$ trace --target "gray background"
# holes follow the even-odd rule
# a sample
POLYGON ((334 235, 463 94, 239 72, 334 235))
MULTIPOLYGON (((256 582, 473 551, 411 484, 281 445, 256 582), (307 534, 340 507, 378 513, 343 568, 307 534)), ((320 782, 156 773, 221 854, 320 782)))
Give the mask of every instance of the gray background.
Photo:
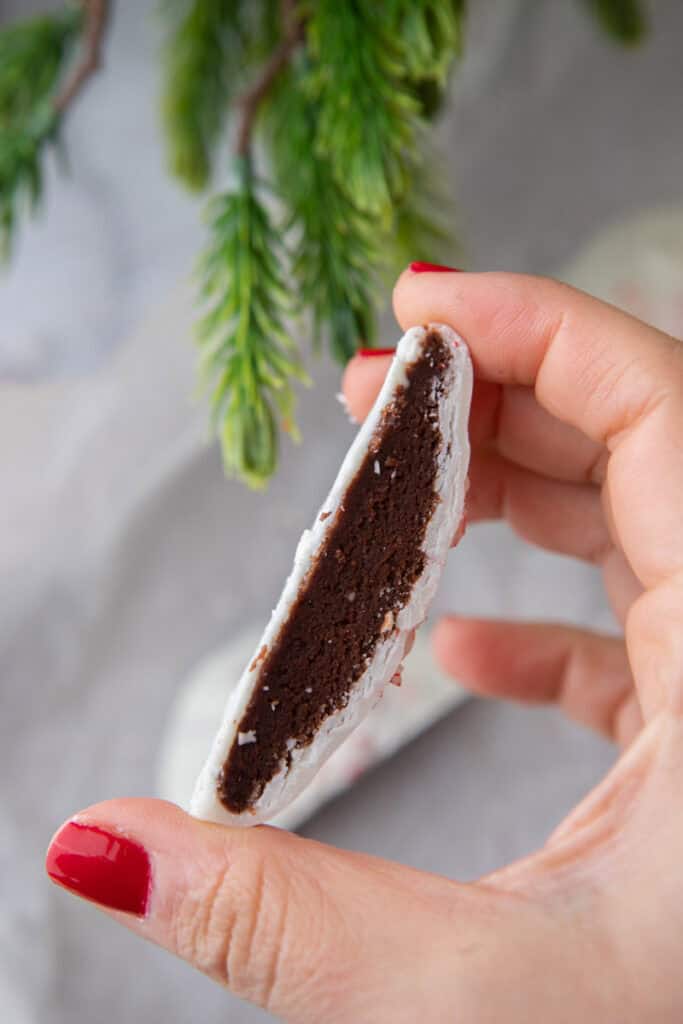
MULTIPOLYGON (((0 414, 13 416, 0 444, 10 522, 0 564, 0 662, 3 813, 0 942, 4 1020, 56 1023, 78 1020, 250 1021, 265 1018, 154 948, 146 946, 86 906, 49 886, 42 876, 43 850, 55 826, 80 807, 111 795, 153 793, 156 752, 170 698, 199 657, 272 607, 298 535, 326 489, 352 433, 331 397, 338 388, 338 372, 325 362, 313 367, 318 386, 301 398, 304 447, 285 450, 281 473, 264 499, 223 480, 216 450, 200 446, 203 412, 191 404, 191 300, 180 280, 202 241, 197 208, 165 175, 157 124, 158 27, 150 4, 120 2, 109 38, 106 70, 92 86, 68 124, 71 177, 51 176, 45 213, 22 237, 17 260, 0 289, 0 369, 7 385, 0 414), (69 395, 69 414, 54 396, 60 387, 69 395)), ((600 36, 578 2, 473 1, 467 49, 440 132, 447 158, 441 171, 454 186, 467 266, 558 273, 601 226, 657 203, 680 201, 683 181, 682 65, 683 4, 658 2, 653 35, 642 51, 625 53, 600 36)), ((615 754, 610 747, 552 712, 471 701, 318 815, 303 831, 319 839, 467 880, 531 850, 604 772, 615 754)), ((597 575, 586 567, 522 548, 503 526, 472 529, 448 568, 439 606, 489 614, 546 615, 611 628, 597 575)), ((383 341, 394 342, 397 333, 387 316, 383 341)), ((0 5, 3 14, 31 4, 0 5)))

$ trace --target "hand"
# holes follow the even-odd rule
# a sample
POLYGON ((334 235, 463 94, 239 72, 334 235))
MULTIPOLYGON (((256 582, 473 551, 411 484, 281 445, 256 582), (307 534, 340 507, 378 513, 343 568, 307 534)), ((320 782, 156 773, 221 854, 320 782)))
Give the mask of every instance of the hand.
MULTIPOLYGON (((471 421, 473 448, 469 521, 504 516, 530 542, 601 564, 608 594, 625 630, 625 642, 551 624, 526 625, 447 619, 436 633, 437 654, 445 666, 482 693, 558 702, 569 714, 629 746, 605 780, 563 823, 539 852, 466 886, 365 856, 342 852, 269 828, 234 830, 194 821, 172 805, 150 800, 117 800, 91 807, 59 831, 48 854, 48 867, 57 881, 103 905, 120 923, 181 956, 233 991, 296 1024, 347 1024, 457 1021, 461 1024, 586 1021, 659 1024, 683 1020, 683 973, 680 968, 683 900, 683 345, 614 309, 551 281, 501 274, 416 274, 407 270, 398 283, 393 301, 403 328, 428 321, 450 323, 470 344, 477 376, 471 421)), ((379 357, 351 362, 344 385, 352 412, 366 414, 389 362, 379 357)))

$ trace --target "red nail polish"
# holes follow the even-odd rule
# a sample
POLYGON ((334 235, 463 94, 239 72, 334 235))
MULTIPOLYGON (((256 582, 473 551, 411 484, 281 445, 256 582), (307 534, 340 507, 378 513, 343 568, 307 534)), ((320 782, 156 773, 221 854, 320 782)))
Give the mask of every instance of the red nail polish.
POLYGON ((437 272, 463 272, 458 268, 418 261, 410 262, 409 269, 414 273, 437 272))
POLYGON ((393 356, 395 353, 395 349, 391 348, 362 348, 357 351, 357 353, 360 357, 365 358, 379 356, 393 356))
POLYGON ((46 870, 52 880, 81 896, 106 907, 144 917, 148 907, 151 877, 150 861, 147 853, 142 846, 119 834, 94 826, 69 821, 58 833, 49 847, 46 859, 46 870))

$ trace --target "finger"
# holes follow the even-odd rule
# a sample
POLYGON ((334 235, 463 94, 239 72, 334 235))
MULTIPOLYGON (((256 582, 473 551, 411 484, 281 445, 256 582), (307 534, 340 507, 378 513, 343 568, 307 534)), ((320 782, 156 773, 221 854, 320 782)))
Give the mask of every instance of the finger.
POLYGON ((448 977, 453 969, 448 905, 456 901, 462 920, 484 897, 467 887, 364 856, 349 854, 271 828, 229 829, 194 820, 172 804, 150 800, 117 800, 94 806, 63 827, 54 838, 47 855, 47 868, 53 880, 96 902, 133 931, 176 954, 240 995, 291 1021, 369 1021, 368 1007, 381 1005, 387 1020, 405 1019, 401 1012, 412 986, 426 986, 433 972, 448 977))
POLYGON ((343 375, 342 382, 342 391, 350 417, 358 423, 362 423, 369 412, 380 390, 391 361, 391 356, 385 355, 375 355, 371 357, 357 355, 349 361, 343 375))
MULTIPOLYGON (((498 448, 508 459, 536 472, 558 479, 580 482, 602 482, 608 449, 588 438, 574 427, 563 423, 540 406, 531 387, 502 386, 477 378, 474 388, 469 426, 471 444, 495 440, 498 448)), ((389 356, 366 357, 356 356, 348 365, 343 378, 343 392, 348 410, 356 421, 361 422, 369 411, 380 389, 390 361, 389 356)))
POLYGON ((473 452, 470 467, 470 486, 467 499, 467 522, 504 518, 521 537, 543 548, 580 558, 595 564, 601 564, 612 546, 602 509, 599 489, 591 485, 556 481, 521 468, 494 452, 479 449, 473 452))
POLYGON ((568 716, 623 744, 628 743, 640 728, 642 721, 623 640, 557 624, 517 623, 448 617, 439 622, 433 633, 434 648, 439 663, 456 679, 480 694, 529 702, 550 702, 558 704, 568 716))
POLYGON ((602 560, 602 570, 605 589, 612 608, 620 624, 624 627, 631 606, 643 592, 643 588, 625 559, 622 552, 612 546, 602 560))
POLYGON ((562 284, 550 280, 507 274, 446 274, 405 272, 393 292, 396 315, 404 328, 428 321, 449 323, 468 341, 478 376, 499 383, 533 386, 540 405, 560 420, 576 428, 610 451, 608 478, 621 545, 640 580, 649 587, 683 569, 683 442, 683 345, 610 306, 562 284))
POLYGON ((560 480, 583 483, 599 483, 603 481, 608 452, 604 445, 594 442, 575 427, 562 422, 540 405, 530 387, 507 386, 503 388, 496 433, 497 448, 507 459, 539 474, 560 480))
POLYGON ((680 575, 641 595, 629 608, 626 624, 626 640, 634 675, 639 687, 642 707, 647 717, 651 717, 662 708, 666 708, 680 719, 683 715, 683 630, 681 626, 681 611, 683 607, 683 572, 680 575))

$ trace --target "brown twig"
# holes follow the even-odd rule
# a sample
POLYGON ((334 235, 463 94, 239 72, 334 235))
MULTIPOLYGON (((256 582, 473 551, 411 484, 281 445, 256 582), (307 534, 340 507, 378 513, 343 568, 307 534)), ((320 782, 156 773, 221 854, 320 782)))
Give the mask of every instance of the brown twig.
POLYGON ((285 29, 288 29, 295 19, 299 0, 281 0, 280 7, 282 23, 285 29))
POLYGON ((258 108, 270 89, 273 82, 286 65, 292 53, 303 38, 304 23, 296 18, 294 12, 295 5, 283 0, 282 8, 283 20, 286 32, 282 40, 274 50, 254 84, 242 97, 240 103, 242 114, 237 137, 236 150, 238 156, 245 156, 249 151, 253 127, 258 108))
POLYGON ((109 11, 109 0, 82 0, 86 20, 83 43, 83 55, 54 101, 55 110, 61 114, 72 102, 80 92, 85 83, 100 68, 102 43, 109 11))

